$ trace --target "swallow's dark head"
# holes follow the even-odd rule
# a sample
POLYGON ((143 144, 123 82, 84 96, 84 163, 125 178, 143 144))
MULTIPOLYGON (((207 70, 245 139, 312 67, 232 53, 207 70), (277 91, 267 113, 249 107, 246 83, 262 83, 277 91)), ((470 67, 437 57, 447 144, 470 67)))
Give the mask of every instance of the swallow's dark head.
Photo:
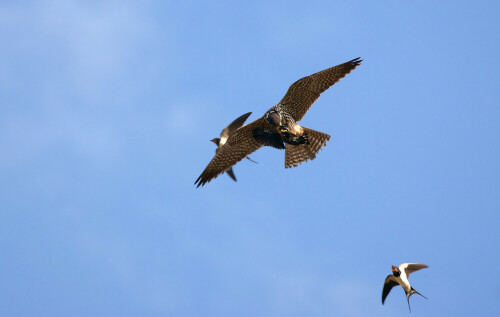
POLYGON ((215 138, 211 140, 210 141, 214 143, 218 146, 220 141, 220 138, 215 138))
POLYGON ((268 112, 265 118, 267 122, 268 122, 275 127, 280 125, 281 121, 281 117, 277 110, 273 110, 268 112))
POLYGON ((399 277, 401 273, 401 272, 398 267, 392 266, 392 270, 393 274, 395 277, 399 277))

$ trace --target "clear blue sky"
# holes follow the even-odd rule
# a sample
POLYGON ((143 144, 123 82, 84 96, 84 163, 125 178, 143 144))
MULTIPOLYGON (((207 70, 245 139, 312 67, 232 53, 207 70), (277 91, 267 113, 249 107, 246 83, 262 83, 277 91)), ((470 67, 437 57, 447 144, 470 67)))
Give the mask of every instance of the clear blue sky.
POLYGON ((238 4, 231 1, 2 1, 0 8, 0 316, 407 316, 408 310, 403 290, 394 288, 383 307, 381 301, 382 284, 393 263, 420 262, 431 266, 411 276, 412 285, 430 300, 412 296, 412 316, 499 316, 500 174, 499 1, 306 1, 249 1, 238 4), (319 98, 301 123, 305 126, 331 134, 332 139, 313 161, 285 171, 284 152, 265 147, 251 156, 261 164, 244 161, 234 167, 238 183, 223 175, 199 190, 193 184, 216 150, 210 139, 237 116, 252 110, 251 122, 280 100, 291 83, 299 78, 360 56, 365 60, 362 65, 319 98))

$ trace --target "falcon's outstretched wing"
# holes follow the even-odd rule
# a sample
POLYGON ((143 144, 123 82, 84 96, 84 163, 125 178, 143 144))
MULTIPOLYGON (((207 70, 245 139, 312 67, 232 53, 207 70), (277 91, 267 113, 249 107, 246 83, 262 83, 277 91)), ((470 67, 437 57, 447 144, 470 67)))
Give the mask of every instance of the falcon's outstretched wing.
POLYGON ((348 62, 335 66, 300 79, 290 86, 286 94, 280 102, 283 110, 291 115, 296 121, 300 121, 315 101, 319 98, 320 94, 326 90, 348 74, 359 65, 362 61, 359 57, 348 62))
POLYGON ((197 187, 202 186, 209 182, 220 174, 224 172, 241 160, 258 149, 262 146, 252 135, 252 131, 255 129, 267 129, 271 130, 273 127, 263 118, 259 118, 253 122, 238 129, 230 136, 225 144, 221 147, 219 149, 214 157, 196 181, 197 187))

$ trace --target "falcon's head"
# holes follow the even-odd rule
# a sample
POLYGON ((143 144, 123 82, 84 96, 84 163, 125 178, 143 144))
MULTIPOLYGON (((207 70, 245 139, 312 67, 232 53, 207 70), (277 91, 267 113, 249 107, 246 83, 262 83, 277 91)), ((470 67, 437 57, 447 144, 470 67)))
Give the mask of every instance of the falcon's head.
POLYGON ((281 116, 278 111, 274 110, 272 110, 268 112, 265 118, 265 120, 275 127, 281 125, 281 116))

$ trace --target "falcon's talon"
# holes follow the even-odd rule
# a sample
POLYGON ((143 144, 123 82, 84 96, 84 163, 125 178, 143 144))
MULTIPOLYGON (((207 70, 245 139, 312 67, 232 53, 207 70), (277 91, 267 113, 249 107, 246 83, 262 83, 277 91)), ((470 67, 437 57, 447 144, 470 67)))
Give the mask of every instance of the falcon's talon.
POLYGON ((279 130, 279 132, 285 134, 283 133, 288 133, 289 132, 287 128, 283 127, 280 127, 279 130))

